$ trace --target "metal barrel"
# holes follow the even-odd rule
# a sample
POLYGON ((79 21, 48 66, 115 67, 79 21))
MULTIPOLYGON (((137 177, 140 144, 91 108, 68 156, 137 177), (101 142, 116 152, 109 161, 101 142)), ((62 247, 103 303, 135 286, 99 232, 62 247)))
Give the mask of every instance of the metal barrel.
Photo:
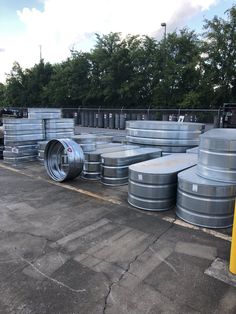
POLYGON ((191 148, 186 150, 186 153, 197 154, 198 154, 199 149, 198 145, 197 147, 191 148))
POLYGON ((61 118, 61 109, 57 108, 28 108, 28 118, 31 119, 56 119, 61 118))
POLYGON ((127 184, 128 182, 128 169, 129 165, 146 160, 156 158, 161 156, 161 150, 157 148, 138 148, 129 150, 112 153, 101 154, 101 182, 106 185, 111 185, 111 186, 127 184))
POLYGON ((129 177, 128 202, 133 206, 144 210, 153 211, 164 211, 174 207, 176 199, 177 175, 180 171, 182 171, 197 164, 197 156, 193 154, 175 154, 146 161, 129 166, 129 177))
POLYGON ((98 113, 96 112, 94 112, 94 124, 93 122, 94 126, 94 127, 98 127, 98 113))
POLYGON ((115 117, 114 113, 109 113, 109 129, 114 129, 115 127, 115 117))
POLYGON ((124 129, 125 129, 126 115, 127 114, 120 114, 119 125, 119 129, 123 130, 124 129))
POLYGON ((93 111, 89 111, 88 115, 89 113, 89 127, 94 127, 94 112, 93 111))
POLYGON ((98 180, 100 179, 101 171, 101 155, 104 153, 116 152, 131 149, 136 147, 132 145, 124 145, 117 143, 109 143, 111 144, 99 145, 98 147, 95 151, 91 152, 85 152, 84 157, 85 155, 85 159, 86 167, 85 165, 83 170, 82 177, 82 178, 90 180, 98 180), (96 172, 94 168, 94 167, 96 167, 96 172))
POLYGON ((186 152, 186 150, 192 147, 199 145, 199 137, 204 130, 204 125, 197 123, 183 123, 164 121, 144 121, 126 121, 127 141, 133 143, 146 145, 159 146, 164 152, 177 153, 186 152))
POLYGON ((136 116, 137 121, 138 120, 142 120, 142 114, 140 113, 139 112, 136 116))
POLYGON ((99 128, 103 128, 104 126, 104 121, 103 114, 104 113, 100 112, 98 114, 98 126, 99 128))
POLYGON ((70 139, 59 139, 55 140, 50 140, 46 146, 44 155, 45 159, 44 160, 44 164, 48 174, 54 181, 61 182, 75 178, 83 171, 84 154, 79 144, 74 141, 70 139))
POLYGON ((135 113, 131 113, 131 120, 137 120, 137 114, 135 113))
POLYGON ((104 113, 103 116, 103 118, 104 128, 108 128, 109 126, 109 118, 108 113, 104 113))
POLYGON ((192 224, 209 228, 226 228, 232 226, 234 210, 234 204, 236 193, 236 186, 228 183, 210 180, 200 177, 197 173, 197 167, 191 168, 178 174, 178 183, 177 206, 176 213, 178 217, 192 224))
POLYGON ((89 114, 86 110, 84 113, 84 127, 88 127, 89 125, 89 114))
POLYGON ((119 129, 120 127, 120 114, 119 113, 115 113, 115 127, 114 125, 115 129, 119 129))
POLYGON ((201 136, 200 140, 199 151, 199 159, 197 169, 197 173, 201 176, 207 179, 225 182, 232 183, 236 183, 236 129, 212 129, 201 136))
POLYGON ((83 111, 81 113, 80 111, 80 116, 81 118, 80 117, 81 126, 84 127, 85 125, 85 112, 83 111))

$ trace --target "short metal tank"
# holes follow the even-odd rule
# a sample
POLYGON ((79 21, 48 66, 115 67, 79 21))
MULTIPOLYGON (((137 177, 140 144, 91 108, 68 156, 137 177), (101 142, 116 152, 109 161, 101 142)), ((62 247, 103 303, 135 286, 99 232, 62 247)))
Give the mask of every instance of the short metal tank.
POLYGON ((203 178, 197 175, 197 167, 193 167, 178 174, 177 208, 176 213, 178 217, 186 221, 195 225, 211 228, 226 228, 231 226, 233 222, 234 204, 236 193, 236 186, 228 183, 215 181, 203 178))
POLYGON ((130 150, 112 153, 101 154, 101 182, 106 185, 116 186, 119 185, 123 185, 128 183, 128 169, 129 165, 154 158, 161 157, 161 150, 157 148, 136 148, 130 150))

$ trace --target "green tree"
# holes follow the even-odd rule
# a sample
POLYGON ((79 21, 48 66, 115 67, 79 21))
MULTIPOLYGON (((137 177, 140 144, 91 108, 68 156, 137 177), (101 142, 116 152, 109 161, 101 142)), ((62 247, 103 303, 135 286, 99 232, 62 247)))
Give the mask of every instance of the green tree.
POLYGON ((208 103, 215 107, 217 107, 225 102, 231 102, 236 100, 236 6, 234 6, 226 12, 226 19, 220 18, 216 16, 211 20, 206 20, 204 27, 205 31, 204 36, 202 60, 201 66, 202 70, 202 89, 203 97, 209 101, 208 103))

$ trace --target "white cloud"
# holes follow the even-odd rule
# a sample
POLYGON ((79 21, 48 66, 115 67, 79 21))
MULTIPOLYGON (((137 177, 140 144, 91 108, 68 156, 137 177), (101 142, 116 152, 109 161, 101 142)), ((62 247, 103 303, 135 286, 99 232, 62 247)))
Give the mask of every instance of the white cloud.
POLYGON ((215 4, 218 0, 167 0, 163 1, 153 0, 85 0, 45 0, 43 12, 33 8, 24 8, 17 12, 18 17, 25 26, 25 32, 20 36, 6 39, 1 42, 4 51, 0 50, 0 80, 3 80, 3 72, 9 72, 12 66, 13 61, 17 60, 24 67, 29 67, 39 61, 39 45, 42 45, 42 53, 45 61, 54 62, 58 62, 64 59, 70 55, 69 49, 74 45, 77 49, 82 50, 91 48, 93 43, 92 39, 95 32, 101 33, 118 32, 125 34, 145 34, 156 36, 161 29, 160 22, 166 22, 168 31, 184 26, 188 18, 201 11, 207 10, 211 5, 215 4))

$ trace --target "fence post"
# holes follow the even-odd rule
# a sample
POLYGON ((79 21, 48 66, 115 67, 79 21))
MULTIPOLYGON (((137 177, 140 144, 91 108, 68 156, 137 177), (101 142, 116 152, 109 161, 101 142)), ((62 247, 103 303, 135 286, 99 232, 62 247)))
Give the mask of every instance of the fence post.
POLYGON ((235 203, 234 216, 234 220, 232 232, 231 250, 230 257, 230 265, 229 269, 231 273, 236 275, 236 201, 235 203))

